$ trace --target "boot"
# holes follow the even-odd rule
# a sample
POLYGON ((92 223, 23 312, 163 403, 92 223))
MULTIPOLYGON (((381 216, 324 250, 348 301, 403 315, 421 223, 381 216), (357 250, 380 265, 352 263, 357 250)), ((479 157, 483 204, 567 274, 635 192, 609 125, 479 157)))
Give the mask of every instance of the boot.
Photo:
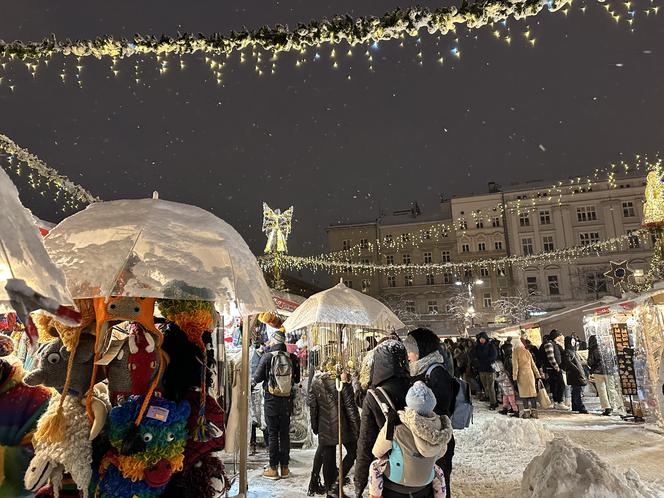
POLYGON ((275 480, 279 480, 280 478, 277 468, 273 467, 268 467, 264 470, 263 475, 263 477, 268 479, 275 480))
POLYGON ((256 454, 256 443, 254 442, 255 443, 251 443, 251 448, 250 455, 252 455, 252 456, 256 454))
POLYGON ((320 476, 312 473, 308 487, 307 496, 313 496, 319 494, 325 494, 325 488, 322 484, 320 480, 320 476))
POLYGON ((602 414, 604 416, 610 416, 612 412, 612 409, 610 408, 608 408, 604 410, 602 414))
POLYGON ((506 408, 502 408, 498 413, 502 415, 507 415, 508 411, 508 409, 506 408))
POLYGON ((290 473, 289 468, 287 465, 285 466, 282 465, 280 468, 280 476, 282 479, 290 477, 290 473))
POLYGON ((539 418, 537 409, 532 409, 530 413, 530 417, 534 419, 538 419, 539 418))
POLYGON ((520 413, 517 411, 514 412, 510 415, 509 416, 514 418, 518 418, 520 417, 520 413))
POLYGON ((529 419, 531 416, 531 410, 529 409, 525 409, 522 414, 522 416, 521 418, 525 419, 529 419))

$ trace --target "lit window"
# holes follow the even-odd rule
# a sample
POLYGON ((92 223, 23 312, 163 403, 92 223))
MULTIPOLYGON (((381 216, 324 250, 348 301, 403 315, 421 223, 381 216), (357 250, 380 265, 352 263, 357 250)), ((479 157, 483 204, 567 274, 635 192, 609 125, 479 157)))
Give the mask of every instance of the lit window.
POLYGON ((594 221, 597 220, 597 216, 596 211, 594 206, 585 206, 577 208, 577 221, 580 222, 594 221))
POLYGON ((533 248, 533 242, 532 238, 523 238, 522 241, 522 245, 523 255, 532 255, 534 251, 533 248))
POLYGON ((626 201, 622 203, 623 215, 625 217, 635 217, 636 215, 634 205, 632 201, 626 201))
POLYGON ((543 251, 546 252, 551 252, 555 250, 554 239, 555 238, 552 235, 548 236, 543 236, 542 240, 543 242, 543 251))

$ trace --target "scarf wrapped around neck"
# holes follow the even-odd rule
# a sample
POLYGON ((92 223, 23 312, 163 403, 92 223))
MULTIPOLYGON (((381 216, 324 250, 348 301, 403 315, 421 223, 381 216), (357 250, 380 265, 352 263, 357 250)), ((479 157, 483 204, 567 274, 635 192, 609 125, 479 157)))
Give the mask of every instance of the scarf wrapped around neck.
POLYGON ((439 351, 435 351, 424 357, 416 361, 409 364, 411 377, 415 377, 426 373, 427 370, 431 365, 436 364, 444 365, 445 361, 443 356, 439 351))

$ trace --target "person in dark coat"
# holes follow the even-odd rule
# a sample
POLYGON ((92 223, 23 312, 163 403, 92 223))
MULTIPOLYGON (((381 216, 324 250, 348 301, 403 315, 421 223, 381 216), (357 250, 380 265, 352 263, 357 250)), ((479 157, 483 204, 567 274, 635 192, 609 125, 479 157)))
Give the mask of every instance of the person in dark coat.
MULTIPOLYGON (((459 389, 459 385, 443 365, 444 358, 439 351, 439 339, 433 331, 425 328, 419 328, 410 332, 404 341, 410 364, 411 383, 413 384, 418 381, 423 381, 436 397, 436 405, 433 412, 440 416, 444 415, 451 417, 454 411, 456 397, 459 389)), ((446 454, 436 463, 443 471, 445 479, 447 498, 451 497, 451 487, 450 482, 455 445, 454 435, 448 442, 446 454)))
POLYGON ((600 405, 603 411, 602 415, 607 416, 612 414, 611 398, 609 391, 614 389, 613 382, 613 377, 610 373, 603 359, 598 345, 597 336, 593 335, 588 338, 588 358, 587 362, 597 390, 600 401, 600 405))
MULTIPOLYGON (((314 377, 309 394, 309 402, 312 430, 318 437, 318 442, 322 457, 325 488, 329 496, 335 496, 338 491, 338 470, 336 464, 336 450, 339 438, 338 431, 338 394, 336 386, 336 375, 334 369, 337 361, 329 357, 325 364, 314 377)), ((350 383, 344 382, 341 394, 341 409, 342 441, 346 451, 346 455, 343 460, 343 477, 347 476, 355 462, 357 451, 357 440, 359 436, 359 413, 354 400, 353 389, 350 383)))
POLYGON ((575 338, 571 336, 567 336, 564 340, 565 347, 563 361, 563 367, 567 374, 567 383, 571 386, 572 406, 572 410, 581 413, 588 413, 581 396, 583 387, 587 385, 587 380, 582 363, 576 349, 577 343, 575 338))
POLYGON ((356 497, 361 498, 368 483, 369 467, 374 458, 372 450, 379 433, 386 421, 386 419, 380 406, 373 393, 380 397, 383 393, 377 393, 378 388, 382 388, 389 398, 396 411, 404 409, 406 403, 405 398, 410 385, 410 379, 408 361, 405 347, 399 340, 388 340, 378 345, 374 351, 374 356, 369 393, 364 398, 361 414, 360 433, 354 480, 356 497))
POLYGON ((505 368, 508 373, 510 379, 512 376, 512 359, 513 351, 512 338, 508 337, 505 342, 501 347, 503 362, 505 368))
POLYGON ((569 407, 563 403, 566 384, 563 375, 563 370, 562 365, 564 357, 564 351, 562 345, 564 341, 563 335, 558 331, 554 329, 548 335, 549 340, 543 343, 540 349, 542 361, 543 369, 548 379, 554 403, 554 408, 564 410, 569 410, 569 407))
POLYGON ((498 406, 496 396, 495 374, 492 365, 498 358, 498 353, 497 349, 490 340, 486 332, 480 332, 476 337, 477 341, 473 350, 473 362, 475 367, 479 373, 481 382, 486 396, 488 396, 490 404, 490 408, 494 409, 498 406))
MULTIPOLYGON (((269 437, 269 466, 264 473, 264 477, 275 479, 284 478, 290 475, 288 466, 290 457, 290 421, 292 401, 290 397, 273 396, 266 388, 264 394, 264 408, 269 437), (277 471, 279 466, 281 474, 277 471)), ((257 368, 252 380, 252 390, 257 384, 264 382, 266 386, 270 377, 271 361, 275 352, 287 352, 285 341, 285 334, 280 330, 274 334, 269 352, 264 354, 257 368)), ((296 355, 289 353, 292 369, 292 381, 293 385, 300 382, 300 373, 299 360, 296 355)), ((296 392, 292 389, 291 396, 296 392)))

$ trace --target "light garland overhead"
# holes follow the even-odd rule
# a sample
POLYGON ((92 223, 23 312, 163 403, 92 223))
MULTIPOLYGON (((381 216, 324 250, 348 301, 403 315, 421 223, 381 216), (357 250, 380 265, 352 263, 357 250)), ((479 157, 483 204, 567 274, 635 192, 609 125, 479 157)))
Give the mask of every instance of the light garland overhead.
POLYGON ((354 45, 396 39, 403 35, 416 36, 422 28, 430 34, 454 32, 458 26, 465 26, 469 29, 476 29, 511 18, 524 19, 537 15, 545 8, 553 12, 570 4, 571 0, 531 0, 521 1, 499 0, 488 0, 481 2, 465 3, 460 7, 448 7, 432 10, 422 7, 398 8, 379 17, 351 17, 346 15, 299 24, 293 31, 281 25, 231 33, 225 36, 217 33, 208 36, 187 34, 170 37, 164 35, 160 37, 137 35, 132 40, 118 39, 108 36, 87 40, 72 41, 47 38, 38 42, 0 42, 0 57, 25 59, 37 61, 48 59, 57 54, 69 57, 124 58, 140 55, 182 55, 200 52, 208 54, 227 55, 248 47, 258 48, 276 53, 301 50, 324 43, 337 44, 344 42, 354 45))
MULTIPOLYGON (((65 203, 74 208, 78 207, 82 204, 88 204, 101 200, 81 186, 75 183, 65 176, 60 173, 33 154, 18 145, 7 136, 0 134, 0 154, 5 154, 9 156, 10 167, 13 166, 17 174, 21 174, 21 166, 17 164, 13 164, 14 159, 25 164, 31 171, 28 175, 28 179, 31 186, 36 190, 43 182, 47 187, 56 189, 57 192, 64 192, 71 198, 65 203)), ((59 194, 55 194, 57 199, 59 194)))
MULTIPOLYGON (((484 268, 492 270, 505 269, 509 267, 520 267, 535 266, 554 262, 569 261, 583 257, 598 256, 603 253, 624 250, 632 244, 635 236, 642 243, 648 240, 651 232, 647 229, 640 229, 627 234, 586 245, 567 248, 524 256, 511 256, 493 259, 480 259, 462 262, 458 262, 419 264, 396 264, 388 265, 331 260, 320 257, 302 257, 287 255, 279 255, 278 262, 282 269, 299 270, 305 268, 315 271, 322 270, 332 274, 339 273, 370 274, 382 273, 387 274, 438 274, 451 273, 456 276, 462 275, 465 270, 472 270, 476 271, 484 268)), ((268 255, 257 258, 262 269, 271 269, 275 263, 274 256, 268 255)))

